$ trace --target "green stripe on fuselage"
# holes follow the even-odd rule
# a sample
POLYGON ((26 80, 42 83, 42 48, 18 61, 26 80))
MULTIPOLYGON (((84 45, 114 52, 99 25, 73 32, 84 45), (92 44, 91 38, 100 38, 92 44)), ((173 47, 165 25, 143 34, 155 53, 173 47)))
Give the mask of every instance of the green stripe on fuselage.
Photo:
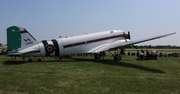
POLYGON ((20 29, 19 28, 15 26, 10 26, 12 27, 7 28, 7 46, 8 50, 16 49, 21 47, 21 40, 20 29))

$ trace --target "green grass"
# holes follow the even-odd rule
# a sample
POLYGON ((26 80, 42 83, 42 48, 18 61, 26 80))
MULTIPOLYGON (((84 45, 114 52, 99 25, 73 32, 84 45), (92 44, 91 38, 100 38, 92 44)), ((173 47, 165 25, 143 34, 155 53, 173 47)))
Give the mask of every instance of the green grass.
POLYGON ((11 62, 9 57, 4 56, 0 56, 0 93, 9 94, 24 94, 28 93, 32 94, 36 93, 37 94, 65 94, 69 93, 74 94, 113 94, 128 93, 132 94, 146 93, 144 94, 151 93, 149 94, 156 93, 176 94, 180 93, 180 57, 174 58, 176 57, 159 58, 159 60, 150 60, 138 61, 135 56, 127 56, 122 58, 122 61, 117 62, 113 61, 113 58, 108 56, 105 60, 94 60, 93 57, 77 57, 74 59, 64 59, 57 61, 52 58, 47 58, 42 62, 31 62, 33 63, 18 60, 15 62, 11 62))

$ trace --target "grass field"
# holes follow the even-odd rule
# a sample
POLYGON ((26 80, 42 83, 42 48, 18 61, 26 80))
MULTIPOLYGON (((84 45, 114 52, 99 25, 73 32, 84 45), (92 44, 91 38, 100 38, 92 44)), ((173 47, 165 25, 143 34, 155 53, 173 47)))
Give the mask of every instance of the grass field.
POLYGON ((12 62, 8 60, 11 58, 4 56, 0 56, 0 94, 44 94, 65 94, 69 93, 74 94, 115 94, 128 93, 132 94, 136 93, 137 94, 141 93, 150 94, 155 93, 176 94, 180 94, 180 57, 175 57, 159 58, 159 60, 145 60, 141 61, 137 60, 135 56, 126 56, 122 58, 122 61, 117 62, 113 61, 112 57, 107 56, 105 60, 94 60, 93 57, 84 56, 82 57, 77 57, 73 59, 64 59, 57 61, 52 58, 45 58, 45 61, 41 62, 32 62, 20 61, 12 62))

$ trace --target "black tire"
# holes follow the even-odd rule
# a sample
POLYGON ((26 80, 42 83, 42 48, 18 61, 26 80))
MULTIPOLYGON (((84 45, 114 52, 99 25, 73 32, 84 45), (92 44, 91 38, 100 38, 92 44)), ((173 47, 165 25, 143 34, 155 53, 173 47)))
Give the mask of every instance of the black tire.
POLYGON ((39 59, 36 61, 41 62, 42 62, 42 59, 39 59))
POLYGON ((94 54, 94 59, 100 59, 100 58, 99 54, 95 53, 94 54))
POLYGON ((120 54, 116 54, 114 57, 114 61, 120 61, 121 59, 121 55, 120 54))
POLYGON ((33 59, 29 59, 28 62, 33 62, 33 59))

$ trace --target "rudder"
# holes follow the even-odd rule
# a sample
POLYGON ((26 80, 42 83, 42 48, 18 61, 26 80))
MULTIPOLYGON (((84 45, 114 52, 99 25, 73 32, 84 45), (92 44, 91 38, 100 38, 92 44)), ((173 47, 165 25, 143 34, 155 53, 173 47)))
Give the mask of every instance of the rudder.
POLYGON ((21 49, 32 46, 33 45, 37 44, 36 39, 24 28, 17 26, 12 26, 8 28, 7 29, 7 48, 8 50, 21 49))

